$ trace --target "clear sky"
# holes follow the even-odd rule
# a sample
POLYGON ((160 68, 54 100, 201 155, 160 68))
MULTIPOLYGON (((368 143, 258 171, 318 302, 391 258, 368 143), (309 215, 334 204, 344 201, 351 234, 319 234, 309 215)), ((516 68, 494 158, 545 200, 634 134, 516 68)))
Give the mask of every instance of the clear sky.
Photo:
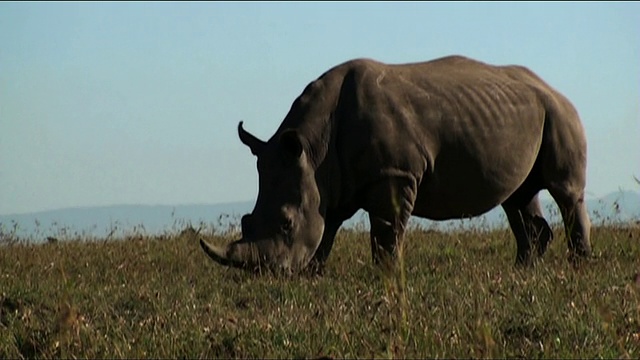
POLYGON ((592 199, 620 189, 639 190, 632 176, 640 177, 640 3, 471 3, 327 2, 305 3, 188 2, 138 3, 103 2, 25 3, 0 2, 0 215, 70 207, 122 204, 169 204, 214 203, 256 199, 257 185, 255 159, 237 137, 236 124, 244 119, 246 129, 265 140, 272 135, 303 88, 331 67, 352 58, 367 57, 391 63, 415 62, 457 53, 495 64, 521 64, 533 70, 574 102, 586 128, 589 149, 587 195, 592 199))

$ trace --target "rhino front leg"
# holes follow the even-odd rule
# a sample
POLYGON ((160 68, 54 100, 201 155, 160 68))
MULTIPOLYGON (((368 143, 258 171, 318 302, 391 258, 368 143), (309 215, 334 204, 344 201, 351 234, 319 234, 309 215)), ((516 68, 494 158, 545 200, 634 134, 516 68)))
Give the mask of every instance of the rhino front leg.
POLYGON ((330 253, 334 243, 336 234, 343 221, 328 216, 325 222, 325 227, 322 239, 310 263, 309 268, 312 273, 319 274, 323 272, 325 263, 330 253))
POLYGON ((377 265, 395 262, 397 245, 399 238, 399 231, 389 222, 378 217, 370 216, 370 220, 371 230, 370 234, 372 258, 373 262, 377 265))
POLYGON ((387 266, 392 266, 396 263, 398 245, 402 242, 405 229, 413 208, 416 195, 416 181, 409 177, 400 177, 396 178, 391 178, 389 182, 384 182, 374 187, 375 191, 371 192, 369 197, 370 201, 366 209, 369 213, 371 229, 370 235, 371 243, 372 259, 375 264, 387 266))

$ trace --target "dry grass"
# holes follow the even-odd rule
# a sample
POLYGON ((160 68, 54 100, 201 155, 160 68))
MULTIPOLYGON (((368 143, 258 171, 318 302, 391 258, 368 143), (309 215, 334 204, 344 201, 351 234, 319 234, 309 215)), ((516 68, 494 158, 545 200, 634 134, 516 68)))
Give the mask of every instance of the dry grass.
POLYGON ((153 237, 135 236, 118 240, 86 241, 81 239, 36 245, 8 242, 0 248, 0 358, 43 357, 121 358, 284 357, 348 357, 417 357, 636 358, 640 357, 640 228, 601 227, 593 229, 594 258, 574 270, 566 260, 566 244, 559 230, 544 260, 534 268, 519 270, 514 267, 515 243, 509 230, 487 232, 473 231, 445 233, 415 230, 408 233, 402 264, 397 274, 386 274, 371 265, 367 232, 341 231, 323 277, 296 276, 292 278, 252 275, 239 270, 220 268, 206 257, 193 237, 184 234, 153 237))

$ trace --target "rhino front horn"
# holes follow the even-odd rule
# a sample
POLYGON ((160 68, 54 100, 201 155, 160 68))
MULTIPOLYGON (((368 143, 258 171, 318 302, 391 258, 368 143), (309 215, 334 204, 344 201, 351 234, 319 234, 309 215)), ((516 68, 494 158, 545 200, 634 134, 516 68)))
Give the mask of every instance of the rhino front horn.
POLYGON ((211 244, 200 238, 200 245, 208 256, 221 265, 242 268, 246 267, 249 263, 246 255, 248 248, 248 244, 237 244, 237 242, 230 245, 221 247, 216 245, 211 244))
POLYGON ((228 249, 210 244, 204 240, 200 238, 200 244, 203 249, 207 255, 215 261, 225 266, 229 266, 234 265, 232 261, 228 259, 226 254, 228 249))

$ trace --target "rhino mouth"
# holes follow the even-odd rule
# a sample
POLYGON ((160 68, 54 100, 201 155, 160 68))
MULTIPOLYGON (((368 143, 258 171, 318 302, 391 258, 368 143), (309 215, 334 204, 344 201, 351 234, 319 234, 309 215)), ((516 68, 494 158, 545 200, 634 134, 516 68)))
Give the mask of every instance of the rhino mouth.
POLYGON ((254 271, 295 272, 304 268, 308 265, 308 256, 301 258, 295 258, 300 251, 296 252, 290 245, 285 243, 282 237, 278 237, 275 239, 263 239, 258 241, 246 239, 241 239, 225 245, 215 245, 201 238, 199 240, 201 246, 205 253, 214 261, 219 264, 224 266, 238 268, 250 271, 254 271))

